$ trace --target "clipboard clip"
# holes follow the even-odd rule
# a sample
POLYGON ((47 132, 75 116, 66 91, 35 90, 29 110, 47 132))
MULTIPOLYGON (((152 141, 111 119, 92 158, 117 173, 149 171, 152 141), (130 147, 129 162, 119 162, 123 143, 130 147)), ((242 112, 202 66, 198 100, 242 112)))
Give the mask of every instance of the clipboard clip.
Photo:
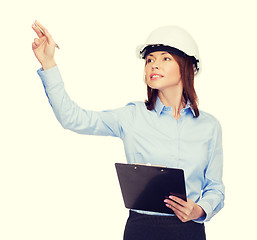
MULTIPOLYGON (((159 165, 153 165, 149 163, 145 164, 139 163, 133 163, 133 165, 145 166, 159 167, 162 168, 167 168, 167 166, 159 165)), ((135 166, 134 169, 138 168, 135 166)), ((161 171, 163 171, 162 169, 161 171)))

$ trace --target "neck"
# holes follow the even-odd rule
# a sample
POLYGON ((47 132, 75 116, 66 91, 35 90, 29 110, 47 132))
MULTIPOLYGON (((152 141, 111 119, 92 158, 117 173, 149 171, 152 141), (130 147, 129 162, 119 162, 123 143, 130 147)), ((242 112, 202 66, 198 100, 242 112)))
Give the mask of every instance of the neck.
POLYGON ((182 85, 175 88, 173 88, 163 91, 159 90, 158 92, 158 96, 163 104, 167 107, 172 107, 172 114, 173 116, 176 120, 180 118, 180 112, 185 106, 184 107, 184 102, 181 100, 183 99, 182 95, 183 89, 182 85))

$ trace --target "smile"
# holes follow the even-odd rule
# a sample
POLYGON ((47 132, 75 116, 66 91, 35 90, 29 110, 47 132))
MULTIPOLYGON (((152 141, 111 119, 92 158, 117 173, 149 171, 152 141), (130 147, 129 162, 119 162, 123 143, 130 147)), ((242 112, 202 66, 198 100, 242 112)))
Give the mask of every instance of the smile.
POLYGON ((155 80, 163 77, 162 75, 158 74, 151 74, 150 77, 151 80, 155 80))

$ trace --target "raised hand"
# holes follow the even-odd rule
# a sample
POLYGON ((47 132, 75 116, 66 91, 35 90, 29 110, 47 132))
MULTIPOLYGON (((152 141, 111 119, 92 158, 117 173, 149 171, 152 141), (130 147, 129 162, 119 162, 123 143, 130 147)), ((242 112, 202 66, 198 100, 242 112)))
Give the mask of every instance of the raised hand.
POLYGON ((47 30, 42 24, 37 21, 36 20, 36 24, 44 31, 44 35, 40 30, 34 23, 32 26, 32 28, 36 33, 38 37, 39 38, 35 38, 33 43, 32 44, 32 48, 35 55, 38 60, 42 66, 44 70, 46 70, 55 66, 56 64, 54 59, 55 47, 56 45, 52 37, 47 30))

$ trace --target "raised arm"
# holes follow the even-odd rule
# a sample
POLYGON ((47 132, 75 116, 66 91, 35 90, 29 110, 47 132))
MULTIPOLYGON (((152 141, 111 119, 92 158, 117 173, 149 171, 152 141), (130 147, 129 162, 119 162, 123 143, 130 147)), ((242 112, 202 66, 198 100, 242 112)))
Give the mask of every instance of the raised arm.
POLYGON ((128 121, 131 114, 131 106, 126 107, 114 110, 104 111, 91 111, 83 109, 77 105, 74 101, 71 100, 64 87, 64 84, 60 73, 54 59, 55 47, 56 45, 52 37, 44 26, 38 22, 35 23, 44 31, 44 35, 34 23, 32 26, 38 37, 33 40, 32 47, 33 51, 36 57, 42 66, 43 67, 37 71, 40 77, 44 86, 49 102, 52 107, 56 117, 62 126, 65 128, 81 134, 121 137, 123 136, 124 119, 128 121))

